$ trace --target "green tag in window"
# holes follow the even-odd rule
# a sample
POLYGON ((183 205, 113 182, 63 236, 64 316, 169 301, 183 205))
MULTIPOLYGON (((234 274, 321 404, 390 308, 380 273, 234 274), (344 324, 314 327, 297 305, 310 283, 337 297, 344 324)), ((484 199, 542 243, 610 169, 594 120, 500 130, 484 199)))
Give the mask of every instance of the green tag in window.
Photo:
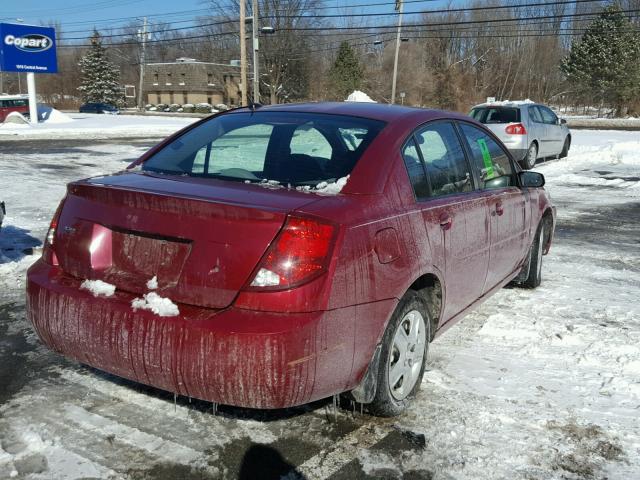
POLYGON ((484 165, 486 170, 486 179, 490 179, 494 177, 494 170, 492 161, 490 153, 485 140, 483 139, 478 139, 477 142, 481 151, 483 158, 484 165))

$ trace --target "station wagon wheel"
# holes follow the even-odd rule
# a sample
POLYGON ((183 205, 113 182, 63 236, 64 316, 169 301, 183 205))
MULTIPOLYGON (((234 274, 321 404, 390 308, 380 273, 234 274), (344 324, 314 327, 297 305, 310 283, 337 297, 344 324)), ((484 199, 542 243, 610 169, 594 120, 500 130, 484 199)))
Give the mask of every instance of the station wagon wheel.
POLYGON ((567 136, 564 141, 563 148, 559 156, 559 158, 565 158, 568 156, 568 152, 570 147, 571 140, 569 136, 567 136))
POLYGON ((431 323, 426 303, 416 292, 410 291, 402 298, 392 316, 383 337, 377 378, 376 393, 373 401, 368 405, 368 410, 375 415, 386 416, 394 416, 403 412, 419 389, 423 377, 428 349, 431 323))
POLYGON ((538 147, 534 141, 529 147, 523 163, 524 163, 524 168, 528 170, 534 168, 536 163, 538 152, 538 147))

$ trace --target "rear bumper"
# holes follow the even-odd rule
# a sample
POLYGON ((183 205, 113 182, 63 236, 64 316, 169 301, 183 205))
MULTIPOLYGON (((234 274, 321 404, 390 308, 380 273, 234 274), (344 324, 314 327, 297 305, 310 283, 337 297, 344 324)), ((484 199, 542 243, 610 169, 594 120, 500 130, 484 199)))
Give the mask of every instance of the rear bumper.
POLYGON ((118 291, 112 298, 96 297, 79 287, 80 281, 39 260, 29 269, 27 285, 27 314, 41 340, 51 349, 75 360, 125 378, 183 395, 229 405, 257 408, 282 408, 306 403, 353 388, 353 322, 355 307, 312 313, 278 314, 229 308, 217 311, 179 304, 180 315, 175 317, 160 317, 148 311, 133 311, 130 304, 134 296, 118 291))

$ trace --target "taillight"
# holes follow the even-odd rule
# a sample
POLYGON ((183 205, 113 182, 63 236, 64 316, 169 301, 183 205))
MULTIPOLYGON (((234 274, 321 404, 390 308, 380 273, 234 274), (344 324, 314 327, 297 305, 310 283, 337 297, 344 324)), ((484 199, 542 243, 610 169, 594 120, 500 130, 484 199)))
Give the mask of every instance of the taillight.
POLYGON ((515 124, 511 124, 507 126, 505 130, 507 134, 519 135, 523 135, 527 133, 525 128, 523 124, 521 123, 517 123, 515 124))
POLYGON ((316 278, 327 270, 335 234, 335 227, 331 224, 308 218, 288 217, 283 228, 263 257, 247 289, 252 290, 281 290, 293 288, 316 278))
POLYGON ((64 201, 64 198, 60 203, 50 223, 48 231, 46 235, 43 249, 43 253, 42 257, 45 262, 51 265, 57 265, 58 263, 53 249, 55 234, 57 228, 60 215, 64 201))

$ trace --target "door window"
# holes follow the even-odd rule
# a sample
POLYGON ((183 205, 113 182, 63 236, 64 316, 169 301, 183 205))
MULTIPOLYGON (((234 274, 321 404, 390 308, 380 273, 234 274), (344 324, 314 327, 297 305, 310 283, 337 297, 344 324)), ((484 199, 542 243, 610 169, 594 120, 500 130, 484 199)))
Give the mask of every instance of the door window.
POLYGON ((542 116, 543 122, 546 124, 553 124, 553 125, 557 124, 557 116, 549 109, 545 107, 540 106, 539 109, 542 116))
POLYGON ((418 200, 426 198, 429 196, 429 187, 424 167, 421 160, 415 143, 412 138, 405 146, 403 150, 403 158, 415 195, 418 200))
POLYGON ((538 123, 543 123, 542 117, 537 107, 533 106, 532 106, 528 108, 529 115, 533 122, 538 123))
POLYGON ((418 146, 424 160, 432 196, 439 196, 462 192, 473 191, 471 171, 465 157, 462 146, 452 124, 443 122, 429 125, 417 132, 415 136, 419 145, 418 146))
POLYGON ((463 133, 466 138, 472 153, 473 163, 479 177, 481 189, 490 189, 503 188, 511 186, 515 186, 514 172, 509 158, 504 149, 491 137, 486 133, 478 128, 467 124, 461 124, 461 128, 463 133))

